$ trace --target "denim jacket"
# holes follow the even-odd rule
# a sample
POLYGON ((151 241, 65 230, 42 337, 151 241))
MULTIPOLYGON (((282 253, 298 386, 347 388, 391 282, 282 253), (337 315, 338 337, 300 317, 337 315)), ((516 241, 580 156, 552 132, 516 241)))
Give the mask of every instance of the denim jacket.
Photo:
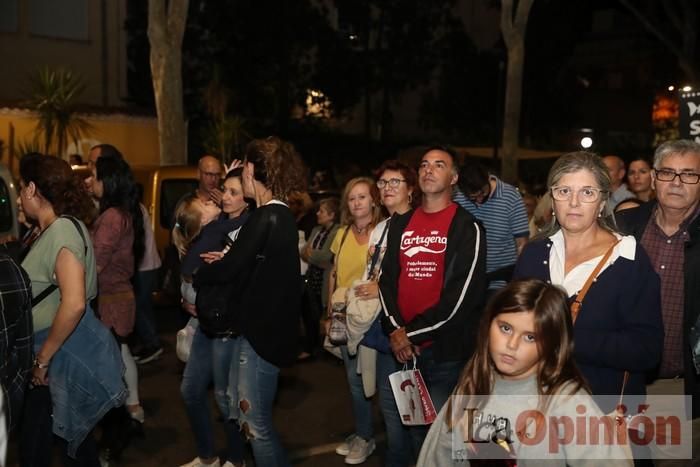
MULTIPOLYGON (((109 410, 122 405, 128 392, 123 381, 124 367, 117 342, 110 332, 96 317, 92 309, 88 306, 74 332, 70 335, 53 357, 48 371, 49 385, 53 409, 53 432, 68 442, 68 455, 74 457, 79 446, 88 434, 109 410)), ((49 328, 35 333, 34 349, 37 353, 48 336, 49 328)))

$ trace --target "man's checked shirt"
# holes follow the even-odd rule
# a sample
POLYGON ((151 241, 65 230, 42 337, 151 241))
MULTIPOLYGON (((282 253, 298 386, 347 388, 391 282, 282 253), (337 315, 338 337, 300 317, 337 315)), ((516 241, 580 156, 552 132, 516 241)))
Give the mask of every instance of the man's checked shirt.
POLYGON ((0 380, 4 394, 4 399, 8 423, 8 427, 14 426, 20 417, 12 411, 21 408, 23 396, 32 367, 33 355, 32 342, 33 344, 32 307, 31 302, 32 298, 31 283, 25 271, 7 254, 0 252, 0 380))

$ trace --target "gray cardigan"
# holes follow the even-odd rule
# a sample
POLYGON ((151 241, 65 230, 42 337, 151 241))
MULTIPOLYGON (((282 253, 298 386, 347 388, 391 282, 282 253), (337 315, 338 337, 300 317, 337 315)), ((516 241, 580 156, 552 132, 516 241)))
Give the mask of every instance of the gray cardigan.
MULTIPOLYGON (((324 243, 320 249, 312 249, 308 261, 309 264, 315 266, 324 270, 322 292, 321 297, 324 310, 327 304, 328 283, 332 266, 333 254, 330 249, 332 243, 339 228, 339 224, 335 224, 329 233, 324 243)), ((304 249, 312 242, 322 229, 322 226, 318 225, 312 231, 307 242, 304 246, 304 249)))

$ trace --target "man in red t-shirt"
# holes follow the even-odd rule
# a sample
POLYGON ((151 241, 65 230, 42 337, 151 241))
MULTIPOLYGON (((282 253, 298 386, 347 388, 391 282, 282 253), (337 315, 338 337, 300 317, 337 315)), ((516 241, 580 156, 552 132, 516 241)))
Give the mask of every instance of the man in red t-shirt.
POLYGON ((421 206, 403 215, 394 217, 390 225, 380 281, 380 296, 384 310, 383 321, 385 330, 390 337, 392 352, 401 364, 416 357, 436 409, 440 410, 456 384, 463 366, 472 354, 486 287, 485 255, 486 249, 485 233, 479 222, 467 211, 459 208, 452 200, 452 190, 458 179, 455 152, 448 147, 435 146, 428 149, 422 158, 419 168, 419 185, 423 193, 421 206))

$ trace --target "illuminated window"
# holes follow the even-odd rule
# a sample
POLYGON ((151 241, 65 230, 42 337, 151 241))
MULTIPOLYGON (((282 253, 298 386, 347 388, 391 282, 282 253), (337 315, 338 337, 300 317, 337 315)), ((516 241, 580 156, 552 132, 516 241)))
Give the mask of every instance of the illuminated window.
POLYGON ((319 118, 331 118, 331 104, 329 99, 319 90, 307 90, 306 105, 306 115, 319 118))

